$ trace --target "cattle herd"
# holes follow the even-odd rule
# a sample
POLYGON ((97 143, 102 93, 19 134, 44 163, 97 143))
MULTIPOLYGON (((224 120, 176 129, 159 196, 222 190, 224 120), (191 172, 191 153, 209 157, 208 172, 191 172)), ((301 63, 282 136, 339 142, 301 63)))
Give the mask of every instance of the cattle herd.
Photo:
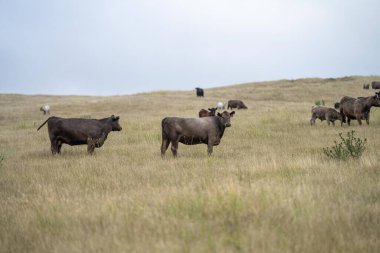
MULTIPOLYGON (((227 127, 231 127, 231 118, 235 115, 235 111, 230 112, 226 111, 220 113, 216 110, 224 110, 225 106, 224 102, 217 102, 216 107, 208 108, 208 110, 202 109, 199 112, 199 118, 166 117, 161 121, 162 133, 161 156, 163 156, 171 143, 172 156, 177 157, 178 144, 182 143, 186 145, 207 144, 207 152, 210 156, 213 151, 213 147, 219 145, 222 138, 227 127)), ((75 145, 87 145, 87 150, 89 154, 93 154, 95 148, 100 148, 104 143, 108 135, 112 131, 121 131, 122 128, 119 123, 119 116, 113 115, 107 118, 99 119, 67 118, 50 117, 38 127, 37 131, 47 123, 49 136, 51 144, 51 150, 52 154, 60 154, 61 150, 62 144, 75 145)), ((380 92, 376 92, 373 96, 356 98, 345 96, 341 98, 340 102, 334 104, 335 109, 322 106, 312 106, 310 124, 315 125, 316 119, 327 120, 328 126, 331 122, 334 126, 336 120, 341 121, 341 126, 345 123, 350 124, 351 120, 357 120, 360 126, 364 119, 369 125, 370 112, 371 106, 380 107, 380 92), (339 108, 339 112, 335 110, 339 108)), ((242 100, 229 100, 227 104, 227 109, 248 109, 242 100)), ((39 109, 45 114, 50 114, 50 109, 49 105, 44 105, 39 109)), ((196 97, 204 97, 204 90, 200 88, 196 88, 196 97)), ((372 89, 380 89, 380 82, 372 82, 372 89)), ((368 89, 367 84, 362 87, 368 89)))

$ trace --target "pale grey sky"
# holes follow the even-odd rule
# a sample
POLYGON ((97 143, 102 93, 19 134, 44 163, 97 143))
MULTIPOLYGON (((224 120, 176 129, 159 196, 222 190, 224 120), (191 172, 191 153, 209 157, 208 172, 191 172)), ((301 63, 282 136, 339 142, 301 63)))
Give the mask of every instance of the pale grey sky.
POLYGON ((0 93, 92 95, 117 95, 156 90, 190 90, 196 87, 213 87, 245 82, 310 77, 336 77, 350 75, 380 75, 380 22, 378 16, 380 12, 380 0, 345 1, 329 0, 251 0, 190 0, 186 1, 164 0, 32 0, 0 0, 0 93))

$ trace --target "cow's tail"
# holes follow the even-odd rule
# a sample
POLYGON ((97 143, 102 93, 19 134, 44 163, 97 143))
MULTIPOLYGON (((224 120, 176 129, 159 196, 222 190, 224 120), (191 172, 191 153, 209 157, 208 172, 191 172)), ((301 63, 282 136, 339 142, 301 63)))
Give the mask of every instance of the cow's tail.
POLYGON ((47 120, 38 127, 37 131, 45 125, 52 117, 49 117, 47 120))

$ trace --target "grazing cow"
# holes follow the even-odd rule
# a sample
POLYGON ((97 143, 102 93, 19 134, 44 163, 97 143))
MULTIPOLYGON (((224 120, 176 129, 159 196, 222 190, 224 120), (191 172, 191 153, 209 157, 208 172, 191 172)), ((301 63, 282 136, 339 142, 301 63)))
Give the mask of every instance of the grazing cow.
POLYGON ((336 109, 339 109, 340 105, 339 101, 338 103, 337 101, 334 105, 335 110, 336 109))
POLYGON ((194 89, 196 89, 196 96, 199 97, 204 97, 204 90, 201 88, 198 87, 194 89))
POLYGON ((342 118, 341 124, 345 123, 347 118, 347 122, 349 126, 351 120, 357 120, 360 126, 362 124, 361 120, 365 119, 368 126, 369 123, 370 110, 372 106, 376 107, 380 107, 380 92, 378 92, 373 96, 356 98, 345 96, 340 101, 340 111, 342 118))
POLYGON ((247 109, 246 105, 242 102, 244 101, 238 100, 229 100, 228 103, 227 109, 231 108, 231 109, 235 108, 240 109, 247 109))
POLYGON ((215 111, 216 113, 217 108, 208 108, 208 111, 204 109, 202 109, 199 111, 199 115, 200 119, 202 117, 206 117, 215 116, 215 111))
POLYGON ((374 81, 371 83, 372 89, 380 89, 380 82, 378 81, 374 81))
POLYGON ((331 121, 335 127, 335 120, 342 120, 342 117, 339 112, 332 108, 329 108, 321 106, 315 106, 317 107, 312 107, 311 113, 312 115, 311 116, 310 123, 312 126, 315 125, 315 121, 316 119, 320 119, 322 121, 326 120, 329 126, 331 121))
POLYGON ((50 106, 48 105, 44 105, 40 107, 40 111, 42 111, 44 115, 46 114, 50 114, 50 106))
POLYGON ((217 146, 220 142, 226 127, 231 127, 230 119, 235 113, 233 110, 231 113, 224 111, 223 114, 219 113, 214 117, 192 118, 166 117, 162 121, 162 135, 161 156, 163 157, 170 143, 171 143, 171 149, 174 157, 177 157, 178 142, 182 143, 186 145, 207 144, 208 148, 208 155, 211 155, 213 150, 213 146, 217 146))
POLYGON ((363 84, 363 89, 369 89, 369 86, 371 85, 367 84, 363 84))
POLYGON ((224 110, 225 106, 224 103, 219 101, 220 102, 217 102, 216 108, 222 110, 224 110))
POLYGON ((77 145, 86 144, 88 145, 87 149, 89 154, 93 153, 94 149, 102 146, 108 135, 112 131, 120 131, 123 129, 119 124, 119 116, 115 117, 113 114, 110 118, 98 119, 67 118, 49 117, 37 130, 37 131, 48 122, 48 131, 51 144, 51 151, 53 155, 57 153, 60 154, 62 144, 77 145))

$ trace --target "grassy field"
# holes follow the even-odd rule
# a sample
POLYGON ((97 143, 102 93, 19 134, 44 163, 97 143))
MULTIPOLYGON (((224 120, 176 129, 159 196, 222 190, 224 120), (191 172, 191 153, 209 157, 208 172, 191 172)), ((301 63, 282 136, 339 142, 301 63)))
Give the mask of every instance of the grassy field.
POLYGON ((380 108, 373 108, 369 125, 358 126, 355 120, 350 127, 338 124, 334 127, 318 120, 315 127, 309 126, 310 110, 315 101, 323 99, 330 107, 343 96, 368 96, 374 94, 374 90, 363 90, 361 85, 380 78, 380 77, 349 77, 334 79, 303 79, 245 84, 205 90, 205 98, 196 98, 194 91, 180 92, 166 91, 125 96, 99 97, 73 96, 28 96, 4 94, 0 95, 0 166, 0 252, 267 252, 380 252, 380 108), (180 144, 177 159, 173 158, 169 148, 163 160, 160 155, 162 117, 170 116, 197 117, 198 111, 230 99, 242 99, 250 109, 237 111, 219 146, 215 147, 213 155, 208 158, 206 145, 187 146, 180 144), (38 109, 44 103, 51 105, 51 116, 104 118, 113 114, 121 116, 122 132, 111 132, 103 147, 96 150, 93 156, 87 155, 86 146, 63 146, 61 155, 52 156, 46 126, 37 132, 37 127, 47 118, 38 109), (329 160, 323 153, 322 149, 333 145, 339 134, 355 130, 356 136, 368 139, 367 148, 360 159, 345 161, 329 160))

